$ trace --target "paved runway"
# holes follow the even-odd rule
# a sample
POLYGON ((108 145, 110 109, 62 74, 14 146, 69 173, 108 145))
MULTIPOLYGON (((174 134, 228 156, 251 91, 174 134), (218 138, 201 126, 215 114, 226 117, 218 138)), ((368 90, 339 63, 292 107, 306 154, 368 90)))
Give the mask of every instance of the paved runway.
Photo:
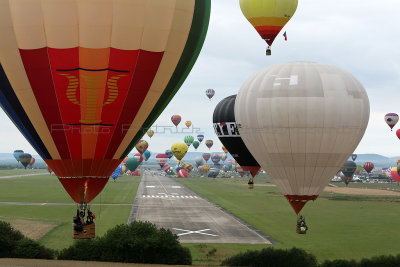
POLYGON ((156 173, 145 172, 138 189, 135 202, 128 223, 135 220, 142 221, 149 221, 160 227, 171 229, 173 233, 177 234, 181 242, 188 243, 234 243, 267 244, 276 243, 275 241, 236 218, 219 207, 216 206, 207 200, 197 195, 196 193, 170 178, 155 174, 156 173))

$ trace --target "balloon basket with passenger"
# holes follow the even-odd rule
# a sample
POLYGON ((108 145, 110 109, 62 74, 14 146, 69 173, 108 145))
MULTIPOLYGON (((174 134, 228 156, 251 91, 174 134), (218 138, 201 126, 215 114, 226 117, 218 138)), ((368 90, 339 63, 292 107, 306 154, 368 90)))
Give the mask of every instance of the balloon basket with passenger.
POLYGON ((254 189, 254 183, 253 178, 250 178, 248 182, 248 189, 254 189))
POLYGON ((73 217, 73 239, 90 239, 95 238, 95 224, 94 222, 95 216, 91 210, 87 203, 82 203, 77 205, 77 212, 76 216, 73 217))

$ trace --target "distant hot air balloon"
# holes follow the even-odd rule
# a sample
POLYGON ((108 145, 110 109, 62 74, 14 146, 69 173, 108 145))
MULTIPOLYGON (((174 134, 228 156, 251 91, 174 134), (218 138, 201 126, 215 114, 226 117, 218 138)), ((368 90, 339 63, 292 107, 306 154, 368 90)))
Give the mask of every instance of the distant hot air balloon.
POLYGON ((400 183, 400 177, 398 173, 398 168, 396 167, 392 167, 391 170, 391 175, 392 179, 399 183, 400 183))
POLYGON ((196 157, 195 160, 196 167, 198 167, 204 164, 203 158, 201 157, 196 157))
POLYGON ((297 0, 284 0, 286 1, 278 0, 240 0, 240 6, 242 11, 244 15, 247 19, 253 26, 259 34, 266 42, 268 44, 267 55, 271 55, 270 47, 281 30, 294 14, 297 8, 298 2, 297 0))
POLYGON ((142 155, 140 153, 136 153, 133 157, 138 159, 140 165, 142 163, 143 159, 142 155))
POLYGON ((221 161, 224 162, 225 162, 225 161, 227 158, 227 154, 226 153, 222 153, 221 155, 220 153, 221 161))
POLYGON ((148 146, 148 145, 147 141, 143 140, 141 140, 136 144, 136 148, 139 153, 142 154, 147 150, 148 146))
POLYGON ((346 162, 345 162, 341 169, 341 171, 344 175, 346 180, 345 181, 346 187, 351 180, 357 168, 356 164, 352 161, 348 161, 346 162))
POLYGON ((128 159, 125 164, 127 167, 131 172, 135 171, 138 166, 139 166, 141 162, 139 158, 138 157, 134 157, 132 158, 128 158, 128 159))
POLYGON ((182 167, 188 172, 186 173, 190 173, 193 169, 194 168, 192 164, 186 162, 182 162, 181 167, 182 167))
POLYGON ((122 169, 122 173, 126 173, 127 169, 128 168, 124 165, 120 165, 122 169))
POLYGON ((354 162, 357 158, 357 154, 352 154, 351 159, 352 157, 352 159, 354 162))
POLYGON ((190 148, 190 146, 194 141, 194 137, 192 136, 185 136, 184 139, 184 141, 188 148, 189 146, 190 148))
POLYGON ((186 121, 185 124, 187 128, 191 128, 189 127, 193 124, 192 123, 191 121, 186 121))
POLYGON ((141 175, 141 174, 139 170, 135 170, 132 174, 132 176, 136 176, 137 177, 141 175))
POLYGON ((173 115, 171 118, 172 123, 177 127, 181 121, 181 116, 179 115, 173 115))
POLYGON ((19 158, 21 154, 22 155, 24 153, 23 150, 15 150, 13 153, 14 158, 19 162, 19 158))
POLYGON ((238 168, 237 166, 237 172, 239 173, 240 177, 242 177, 243 178, 246 173, 245 169, 244 171, 243 169, 240 165, 238 168))
POLYGON ((193 141, 193 143, 192 144, 195 149, 196 151, 198 147, 199 147, 200 143, 199 141, 193 141))
POLYGON ((180 162, 186 154, 188 149, 188 146, 186 144, 182 143, 176 143, 172 145, 171 150, 176 159, 180 162))
POLYGON ((363 167, 368 174, 370 174, 370 173, 374 167, 374 164, 371 162, 365 162, 363 166, 363 167))
POLYGON ((206 140, 205 143, 208 148, 209 148, 210 150, 213 145, 213 140, 206 140))
POLYGON ((130 157, 125 157, 123 161, 123 163, 126 163, 126 160, 130 157))
POLYGON ((151 153, 149 150, 146 150, 142 155, 143 159, 146 161, 148 161, 149 157, 150 159, 151 153))
POLYGON ((32 157, 30 162, 29 165, 31 168, 35 162, 35 158, 33 157, 32 157))
POLYGON ((32 157, 31 155, 27 153, 24 153, 19 156, 19 160, 24 167, 26 170, 26 168, 29 164, 31 161, 32 157))
POLYGON ((212 153, 211 159, 214 164, 218 164, 220 162, 221 158, 219 154, 215 153, 213 155, 212 153))
POLYGON ((204 137, 204 135, 197 135, 197 138, 200 143, 203 141, 204 137))
POLYGON ((391 130, 393 129, 393 128, 397 123, 399 119, 399 118, 398 114, 394 113, 389 113, 387 114, 386 114, 384 118, 386 123, 387 123, 391 130))
POLYGON ((215 90, 211 89, 207 89, 206 91, 206 95, 209 99, 210 101, 212 98, 215 94, 215 90))
POLYGON ((210 168, 209 172, 208 177, 216 178, 220 172, 221 171, 217 168, 210 168))
POLYGON ((358 174, 363 170, 363 166, 361 165, 357 165, 357 167, 355 173, 358 174))
POLYGON ((165 153, 168 157, 168 159, 172 158, 173 156, 173 154, 171 150, 166 150, 165 153))
POLYGON ((51 175, 52 171, 52 170, 46 163, 46 168, 50 175, 51 175))
POLYGON ((115 181, 122 173, 122 167, 120 166, 118 166, 111 175, 111 176, 114 180, 115 181))
POLYGON ((208 162, 209 158, 210 160, 211 154, 209 153, 203 153, 202 156, 205 161, 208 162))
POLYGON ((186 170, 182 168, 182 170, 181 168, 178 172, 178 178, 187 178, 188 176, 188 174, 186 170))
POLYGON ((200 172, 204 174, 207 174, 210 170, 211 169, 210 165, 206 165, 208 164, 200 166, 202 168, 198 170, 200 171, 200 172))
POLYGON ((156 156, 156 160, 157 162, 160 166, 161 167, 162 167, 167 163, 169 159, 167 155, 165 154, 159 154, 156 156))
POLYGON ((163 171, 168 172, 171 166, 167 164, 165 165, 163 165, 162 168, 163 171))
POLYGON ((297 214, 309 200, 315 200, 337 172, 351 155, 363 136, 369 120, 369 102, 367 94, 360 82, 353 76, 337 67, 318 63, 295 62, 283 64, 273 65, 258 72, 250 77, 240 88, 235 104, 235 117, 240 135, 248 149, 257 161, 273 180, 277 186, 287 199, 297 214))
MULTIPOLYGON (((223 99, 215 108, 213 115, 213 123, 215 132, 223 145, 222 149, 224 150, 224 160, 226 159, 228 150, 230 151, 232 155, 238 163, 242 166, 243 170, 248 171, 253 175, 249 180, 249 187, 251 190, 254 186, 254 178, 258 173, 261 167, 258 163, 254 158, 247 148, 241 137, 236 125, 235 116, 235 105, 236 95, 233 95, 223 99)), ((233 164, 233 161, 229 162, 233 164)))
POLYGON ((151 139, 153 135, 154 137, 154 130, 150 129, 147 131, 147 134, 151 139))

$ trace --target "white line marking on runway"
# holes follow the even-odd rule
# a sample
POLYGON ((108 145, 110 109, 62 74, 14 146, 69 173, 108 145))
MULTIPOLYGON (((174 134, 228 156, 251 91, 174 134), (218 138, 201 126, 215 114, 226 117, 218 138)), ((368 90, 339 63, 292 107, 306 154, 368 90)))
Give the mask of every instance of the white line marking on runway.
POLYGON ((155 188, 155 186, 146 186, 146 188, 155 188))
POLYGON ((175 230, 184 232, 185 233, 176 234, 179 236, 191 234, 198 234, 212 236, 217 237, 218 235, 211 234, 207 233, 203 233, 206 231, 210 231, 212 229, 206 229, 194 231, 181 229, 177 228, 171 228, 175 230))
POLYGON ((172 188, 181 188, 181 186, 172 186, 172 188))

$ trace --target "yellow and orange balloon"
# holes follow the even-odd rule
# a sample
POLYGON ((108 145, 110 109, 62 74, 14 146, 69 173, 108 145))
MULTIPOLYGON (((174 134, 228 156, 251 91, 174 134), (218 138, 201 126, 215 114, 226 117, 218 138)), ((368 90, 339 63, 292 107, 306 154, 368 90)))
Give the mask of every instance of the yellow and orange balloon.
POLYGON ((240 0, 240 5, 242 12, 247 19, 253 26, 259 34, 261 38, 265 40, 270 47, 274 41, 276 37, 282 29, 288 22, 294 14, 297 8, 298 0, 240 0))

